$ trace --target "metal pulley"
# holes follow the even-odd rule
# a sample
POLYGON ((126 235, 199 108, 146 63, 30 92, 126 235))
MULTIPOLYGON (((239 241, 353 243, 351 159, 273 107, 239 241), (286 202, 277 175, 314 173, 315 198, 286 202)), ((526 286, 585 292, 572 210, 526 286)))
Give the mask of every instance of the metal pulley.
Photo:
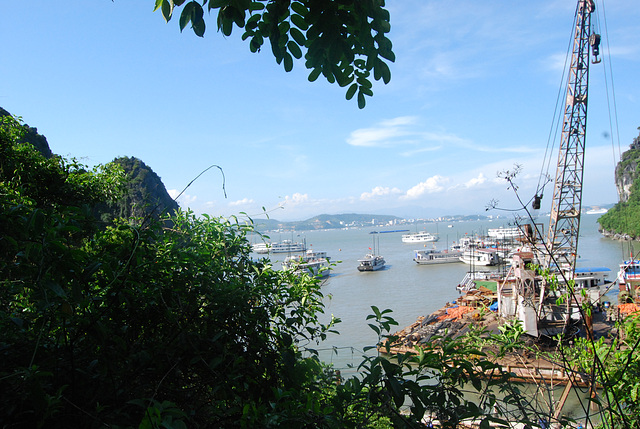
POLYGON ((598 58, 599 54, 599 49, 601 38, 600 34, 592 33, 589 38, 589 42, 591 46, 592 52, 592 53, 594 57, 592 61, 593 65, 601 62, 601 58, 598 58))

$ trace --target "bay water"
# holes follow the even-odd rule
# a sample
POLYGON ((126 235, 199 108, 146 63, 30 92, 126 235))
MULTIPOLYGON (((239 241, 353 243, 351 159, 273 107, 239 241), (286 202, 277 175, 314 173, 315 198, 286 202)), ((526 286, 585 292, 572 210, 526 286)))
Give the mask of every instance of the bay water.
MULTIPOLYGON (((311 344, 307 346, 319 350, 322 360, 332 364, 346 376, 350 375, 361 361, 364 347, 376 345, 378 336, 368 325, 367 316, 373 313, 371 306, 394 311, 389 315, 399 323, 391 332, 399 330, 415 322, 419 316, 426 316, 458 298, 459 293, 456 287, 470 268, 466 263, 456 263, 433 265, 418 265, 413 260, 414 250, 428 248, 446 249, 466 235, 486 235, 488 228, 509 227, 513 225, 506 219, 443 223, 427 223, 409 226, 366 227, 354 229, 275 233, 269 233, 272 241, 290 240, 297 241, 305 240, 308 247, 318 251, 326 251, 334 264, 330 276, 323 281, 322 291, 326 298, 326 313, 321 319, 326 322, 333 315, 342 321, 335 328, 341 335, 331 335, 321 345, 311 344), (359 272, 357 268, 359 259, 375 247, 378 254, 385 257, 386 265, 383 270, 372 272, 359 272), (440 240, 435 243, 419 243, 409 244, 401 242, 401 235, 408 232, 383 232, 410 228, 409 232, 424 231, 438 234, 440 240)), ((609 280, 614 281, 621 261, 629 258, 629 244, 603 237, 598 231, 597 215, 585 215, 581 219, 577 266, 582 267, 605 267, 611 270, 609 280)), ((277 268, 287 254, 273 254, 269 257, 277 268)), ((609 301, 617 303, 616 290, 612 290, 609 301)), ((544 217, 539 220, 546 227, 549 219, 544 217)))

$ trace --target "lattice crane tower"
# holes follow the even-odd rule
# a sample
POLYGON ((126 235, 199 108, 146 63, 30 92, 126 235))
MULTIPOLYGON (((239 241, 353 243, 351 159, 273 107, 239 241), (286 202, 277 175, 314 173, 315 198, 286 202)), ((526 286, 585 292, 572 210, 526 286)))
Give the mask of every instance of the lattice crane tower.
POLYGON ((590 46, 593 50, 594 63, 598 62, 600 36, 591 32, 591 15, 596 8, 592 0, 579 0, 576 13, 576 23, 572 57, 567 87, 561 142, 558 159, 550 220, 547 238, 547 247, 548 253, 545 257, 546 267, 552 267, 557 263, 558 267, 569 272, 573 278, 576 262, 579 233, 583 178, 584 154, 587 118, 589 63, 590 46))

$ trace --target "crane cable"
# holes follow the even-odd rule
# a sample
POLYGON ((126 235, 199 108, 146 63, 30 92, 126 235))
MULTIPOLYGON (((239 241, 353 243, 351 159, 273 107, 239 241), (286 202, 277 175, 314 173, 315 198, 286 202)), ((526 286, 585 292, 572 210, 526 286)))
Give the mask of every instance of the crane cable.
MULTIPOLYGON (((610 135, 613 163, 615 167, 621 161, 623 152, 620 141, 619 125, 618 120, 613 73, 611 57, 611 50, 609 46, 608 29, 607 27, 606 12, 603 1, 601 7, 603 18, 603 26, 605 34, 605 38, 607 49, 609 72, 610 77, 607 79, 607 68, 603 66, 604 79, 606 88, 607 102, 609 117, 609 126, 611 131, 610 135), (609 79, 611 82, 611 89, 610 91, 608 85, 609 79)), ((633 245, 629 244, 628 254, 624 248, 624 243, 621 246, 621 259, 624 261, 629 254, 632 260, 636 259, 633 253, 633 245)), ((629 211, 623 216, 623 223, 627 231, 630 224, 629 211)))

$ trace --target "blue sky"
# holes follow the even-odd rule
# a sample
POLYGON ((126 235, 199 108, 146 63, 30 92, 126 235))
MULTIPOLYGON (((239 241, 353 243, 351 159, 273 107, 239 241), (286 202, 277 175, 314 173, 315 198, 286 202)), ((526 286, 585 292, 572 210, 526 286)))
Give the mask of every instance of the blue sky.
MULTIPOLYGON (((158 12, 152 13, 154 1, 71 0, 63 2, 36 0, 28 2, 3 2, 0 6, 0 105, 46 135, 53 152, 76 157, 91 165, 108 162, 118 156, 135 156, 148 163, 174 195, 211 164, 224 168, 227 195, 225 199, 219 169, 210 169, 187 190, 179 202, 197 212, 225 216, 242 212, 258 216, 264 207, 274 219, 299 220, 323 213, 373 213, 415 217, 483 213, 488 202, 498 199, 500 208, 517 208, 514 194, 496 174, 519 164, 523 169, 516 180, 522 199, 529 200, 537 185, 553 120, 566 52, 571 39, 575 1, 451 1, 405 0, 388 2, 396 62, 390 65, 393 79, 387 86, 378 81, 364 111, 345 99, 343 89, 319 80, 311 84, 301 62, 288 74, 274 61, 269 48, 252 55, 237 30, 228 39, 216 32, 213 18, 203 39, 188 31, 180 34, 177 19, 166 24, 158 12)), ((635 0, 597 1, 604 62, 591 68, 583 206, 618 202, 614 182, 615 162, 637 135, 640 124, 640 8, 635 0)), ((550 205, 553 187, 547 185, 543 208, 550 205)), ((551 175, 555 173, 557 142, 551 162, 551 175)))

